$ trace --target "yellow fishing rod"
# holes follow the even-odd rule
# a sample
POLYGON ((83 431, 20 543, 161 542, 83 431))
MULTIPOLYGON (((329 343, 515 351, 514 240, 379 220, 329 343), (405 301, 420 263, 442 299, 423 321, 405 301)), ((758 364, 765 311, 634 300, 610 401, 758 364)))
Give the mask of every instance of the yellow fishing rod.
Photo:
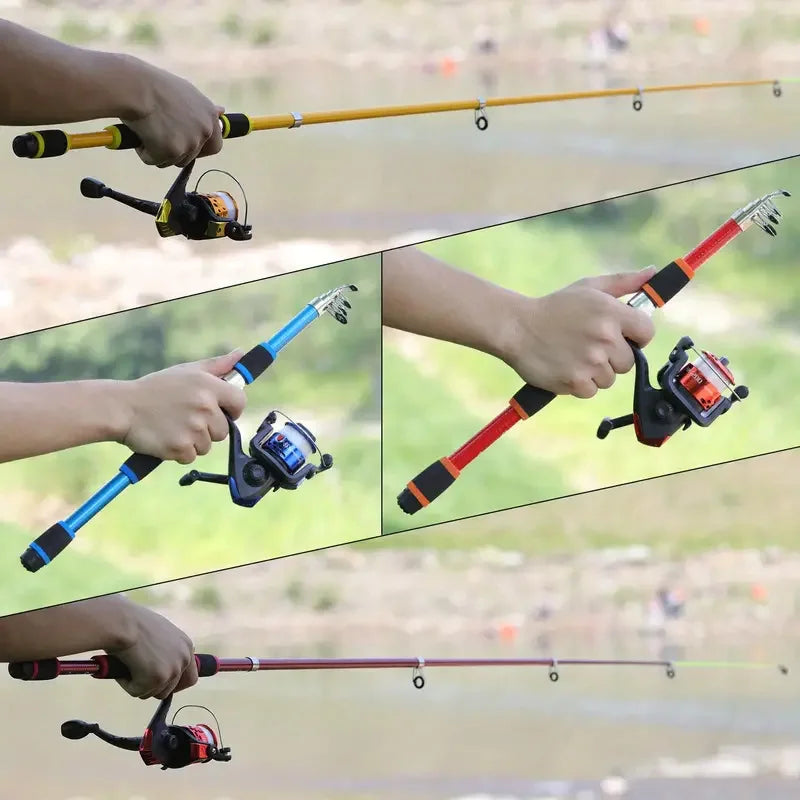
MULTIPOLYGON (((255 131, 299 128, 303 126, 351 121, 392 118, 461 111, 475 111, 475 126, 482 131, 488 128, 487 108, 493 108, 623 96, 632 96, 634 111, 642 110, 644 94, 649 94, 771 85, 774 97, 780 97, 782 93, 781 81, 776 79, 752 80, 663 85, 500 97, 484 99, 480 97, 466 100, 301 113, 295 112, 263 116, 252 116, 242 113, 226 113, 220 117, 223 139, 241 138, 255 131)), ((12 147, 15 155, 22 158, 40 159, 60 156, 75 150, 103 147, 114 150, 135 149, 141 145, 139 138, 128 126, 118 123, 95 132, 71 133, 55 129, 32 131, 15 137, 12 147)))

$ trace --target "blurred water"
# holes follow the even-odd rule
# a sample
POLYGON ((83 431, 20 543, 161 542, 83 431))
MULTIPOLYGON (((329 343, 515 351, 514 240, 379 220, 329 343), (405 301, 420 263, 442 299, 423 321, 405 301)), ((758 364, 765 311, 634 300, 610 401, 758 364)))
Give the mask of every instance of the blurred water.
MULTIPOLYGON (((228 170, 244 181, 257 243, 304 236, 329 239, 391 237, 419 231, 453 232, 746 165, 796 153, 795 116, 798 89, 789 84, 780 99, 773 98, 770 86, 645 96, 644 110, 633 112, 630 97, 596 99, 489 110, 490 128, 481 134, 473 125, 472 112, 310 126, 297 130, 263 132, 227 144, 222 155, 202 165, 228 170)), ((215 95, 230 109, 265 114, 620 86, 651 85, 676 80, 673 74, 629 76, 580 71, 552 76, 512 66, 488 77, 469 65, 454 75, 299 68, 240 84, 221 85, 215 95)), ((62 159, 31 162, 6 155, 3 171, 18 200, 7 206, 0 247, 24 233, 61 245, 85 234, 104 241, 153 241, 152 220, 108 201, 89 201, 78 194, 79 179, 90 174, 121 190, 154 198, 163 193, 175 172, 141 168, 134 154, 98 150, 73 153, 62 159)), ((694 75, 683 73, 680 80, 734 78, 735 73, 694 75)), ((224 176, 209 176, 206 188, 233 187, 224 176)), ((4 132, 1 146, 9 151, 14 129, 4 132)), ((91 123, 70 130, 94 130, 101 126, 91 123)))
MULTIPOLYGON (((289 672, 217 676, 179 699, 209 706, 221 721, 224 740, 234 752, 231 764, 199 765, 172 775, 147 769, 134 757, 93 740, 70 742, 59 739, 58 724, 71 716, 100 721, 113 731, 130 734, 140 729, 155 705, 125 700, 117 687, 78 678, 37 685, 0 682, 0 694, 8 719, 14 719, 14 741, 0 756, 4 788, 39 798, 136 798, 140 800, 184 796, 207 799, 272 797, 297 798, 413 797, 435 799, 537 797, 600 798, 599 781, 617 771, 629 776, 632 798, 682 797, 693 800, 709 797, 709 788, 726 786, 724 797, 745 797, 744 789, 787 798, 785 781, 776 773, 736 779, 723 771, 717 778, 670 779, 651 769, 661 757, 683 762, 713 757, 720 748, 746 748, 735 752, 734 764, 752 769, 760 761, 757 751, 800 743, 800 719, 795 711, 800 694, 795 677, 762 672, 683 670, 670 682, 658 668, 562 668, 560 682, 552 684, 543 668, 428 669, 425 689, 415 690, 406 671, 289 672)), ((460 642, 385 637, 380 640, 340 641, 313 649, 316 655, 518 656, 539 650, 528 643, 510 647, 484 641, 460 642)), ((707 641, 700 653, 670 653, 669 657, 760 658, 794 657, 777 642, 753 642, 732 646, 707 641)), ((657 657, 661 648, 632 640, 589 654, 579 641, 550 643, 563 655, 657 657)), ((261 656, 290 655, 279 648, 222 639, 197 644, 224 654, 258 651, 261 656)), ((200 714, 193 710, 183 712, 184 721, 200 714)), ((291 655, 311 655, 294 648, 291 655)))

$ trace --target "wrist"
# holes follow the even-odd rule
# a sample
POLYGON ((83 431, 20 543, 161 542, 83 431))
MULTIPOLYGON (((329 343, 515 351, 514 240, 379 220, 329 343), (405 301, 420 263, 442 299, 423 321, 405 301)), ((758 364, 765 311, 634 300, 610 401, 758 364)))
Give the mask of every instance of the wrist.
POLYGON ((513 367, 519 361, 523 344, 529 337, 529 330, 532 319, 537 315, 538 298, 528 296, 514 292, 506 300, 504 311, 497 324, 494 344, 496 356, 508 365, 513 367))
POLYGON ((128 121, 137 121, 152 113, 155 104, 152 89, 152 74, 155 68, 138 58, 126 54, 112 53, 104 53, 104 79, 112 90, 111 106, 112 112, 107 116, 128 121))
POLYGON ((105 634, 101 649, 110 654, 121 653, 135 646, 139 640, 141 627, 139 618, 141 609, 122 595, 103 598, 109 605, 107 616, 109 627, 105 634))
POLYGON ((133 389, 134 381, 126 380, 100 380, 95 382, 98 398, 97 406, 101 441, 110 441, 121 443, 127 438, 134 414, 133 389))

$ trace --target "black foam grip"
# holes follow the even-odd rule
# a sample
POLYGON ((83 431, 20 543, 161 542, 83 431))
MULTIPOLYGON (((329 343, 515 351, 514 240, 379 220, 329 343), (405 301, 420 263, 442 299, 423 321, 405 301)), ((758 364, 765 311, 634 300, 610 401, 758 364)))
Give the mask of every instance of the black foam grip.
POLYGON ((513 396, 513 400, 521 407, 528 417, 532 416, 542 409, 553 400, 555 399, 556 395, 550 391, 546 390, 526 384, 513 396))
POLYGON ((43 130, 35 132, 41 137, 43 144, 43 151, 39 153, 40 144, 37 136, 31 133, 25 134, 15 137, 12 144, 13 151, 18 157, 29 158, 46 158, 60 156, 66 153, 69 148, 69 142, 66 132, 59 130, 43 130))
MULTIPOLYGON (((440 460, 432 464, 420 473, 411 481, 428 502, 432 502, 454 483, 455 479, 440 460)), ((422 506, 417 499, 407 488, 398 498, 398 503, 404 511, 406 510, 401 503, 404 494, 408 493, 413 499, 414 503, 406 503, 416 510, 422 506)), ((412 510, 405 513, 413 513, 412 510)))
POLYGON ((647 283, 650 287, 661 299, 665 303, 672 299, 675 295, 689 283, 690 278, 678 264, 673 261, 656 273, 647 283))
POLYGON ((120 142, 118 146, 111 149, 121 150, 134 149, 141 147, 142 143, 138 135, 129 127, 123 123, 120 123, 113 126, 119 134, 120 138, 120 142))
POLYGON ((262 345, 257 345, 244 355, 239 362, 250 374, 255 381, 273 362, 274 358, 262 345))
POLYGON ((199 677, 209 677, 217 674, 219 670, 219 666, 217 658, 215 656, 207 654, 195 654, 195 658, 197 663, 199 677))
MULTIPOLYGON (((62 523, 58 521, 33 541, 47 556, 51 561, 71 543, 72 537, 62 523)), ((35 549, 29 547, 20 558, 22 564, 29 572, 35 572, 46 563, 35 549)))
POLYGON ((230 113, 223 115, 228 122, 228 132, 225 139, 239 138, 247 135, 250 131, 250 121, 248 115, 241 113, 230 113))
POLYGON ((8 672, 11 677, 18 680, 33 681, 51 680, 58 677, 58 663, 56 659, 46 659, 42 660, 18 662, 13 662, 8 664, 8 672))
POLYGON ((129 680, 131 676, 129 669, 121 660, 114 656, 107 655, 92 656, 92 660, 101 668, 99 672, 93 673, 92 677, 96 679, 114 679, 129 680))
POLYGON ((128 468, 137 478, 140 481, 148 475, 158 466, 162 463, 162 460, 154 456, 134 453, 124 462, 124 466, 128 468))

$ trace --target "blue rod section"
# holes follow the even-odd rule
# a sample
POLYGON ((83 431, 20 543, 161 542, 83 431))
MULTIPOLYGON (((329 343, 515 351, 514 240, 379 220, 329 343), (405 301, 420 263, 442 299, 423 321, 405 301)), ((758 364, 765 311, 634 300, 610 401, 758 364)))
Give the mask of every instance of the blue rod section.
POLYGON ((277 353, 319 316, 318 312, 313 305, 308 304, 293 318, 268 340, 261 345, 275 357, 277 353))
POLYGON ((126 488, 132 483, 123 473, 119 473, 85 502, 62 523, 74 532, 78 530, 106 506, 126 488))

